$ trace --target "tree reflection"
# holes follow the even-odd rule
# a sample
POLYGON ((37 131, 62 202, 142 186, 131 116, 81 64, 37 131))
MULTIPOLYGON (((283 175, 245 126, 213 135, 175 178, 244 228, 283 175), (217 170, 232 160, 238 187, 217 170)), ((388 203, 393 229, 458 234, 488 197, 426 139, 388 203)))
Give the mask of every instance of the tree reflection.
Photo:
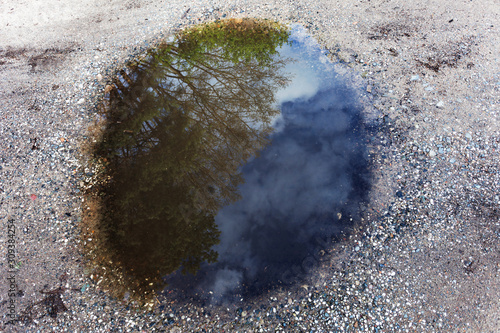
POLYGON ((219 232, 214 222, 214 217, 219 208, 237 199, 237 187, 243 180, 237 169, 267 144, 267 137, 271 130, 271 121, 279 112, 275 105, 275 91, 289 82, 282 72, 285 60, 278 58, 277 48, 287 41, 290 32, 285 28, 270 22, 246 19, 220 21, 190 29, 178 34, 173 42, 149 51, 144 58, 123 70, 108 91, 102 108, 105 112, 106 124, 101 138, 93 147, 96 160, 105 161, 106 166, 99 191, 98 225, 101 251, 96 257, 106 258, 100 261, 111 263, 111 270, 118 268, 123 274, 120 283, 137 295, 143 295, 161 284, 161 277, 173 272, 180 268, 185 272, 195 273, 203 261, 215 262, 218 254, 211 249, 219 240, 219 232))

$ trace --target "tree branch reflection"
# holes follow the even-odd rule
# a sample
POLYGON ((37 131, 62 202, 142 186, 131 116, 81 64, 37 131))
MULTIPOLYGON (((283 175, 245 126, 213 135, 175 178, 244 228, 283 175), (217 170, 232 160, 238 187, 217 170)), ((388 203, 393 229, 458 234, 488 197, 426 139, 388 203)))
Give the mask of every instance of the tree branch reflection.
POLYGON ((101 252, 114 267, 125 273, 122 282, 128 290, 142 295, 161 285, 161 277, 178 270, 195 273, 203 261, 215 262, 218 254, 211 249, 219 240, 219 233, 213 219, 219 208, 238 199, 237 187, 243 180, 238 169, 268 143, 267 137, 272 132, 271 121, 279 114, 274 97, 277 90, 289 82, 282 70, 287 60, 278 58, 277 48, 287 42, 289 34, 287 28, 265 21, 235 19, 215 22, 178 33, 173 43, 165 43, 147 53, 146 57, 122 71, 109 90, 102 107, 105 111, 106 125, 100 141, 93 147, 96 160, 106 161, 106 178, 99 187, 101 252))

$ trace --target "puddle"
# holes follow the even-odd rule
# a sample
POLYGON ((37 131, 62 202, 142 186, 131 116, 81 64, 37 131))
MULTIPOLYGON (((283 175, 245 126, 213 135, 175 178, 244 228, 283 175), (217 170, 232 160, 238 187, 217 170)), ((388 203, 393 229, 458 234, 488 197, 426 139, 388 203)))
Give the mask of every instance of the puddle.
POLYGON ((355 220, 359 203, 364 200, 369 184, 359 108, 356 104, 356 94, 337 78, 325 54, 299 25, 289 29, 273 23, 247 19, 220 21, 180 33, 170 44, 163 44, 120 72, 113 85, 108 86, 101 110, 105 120, 99 140, 92 146, 97 182, 87 194, 88 215, 84 221, 88 227, 84 233, 88 257, 94 268, 93 276, 119 297, 150 298, 155 290, 165 289, 171 294, 219 300, 237 295, 254 295, 278 285, 289 285, 300 281, 327 253, 332 241, 355 220))

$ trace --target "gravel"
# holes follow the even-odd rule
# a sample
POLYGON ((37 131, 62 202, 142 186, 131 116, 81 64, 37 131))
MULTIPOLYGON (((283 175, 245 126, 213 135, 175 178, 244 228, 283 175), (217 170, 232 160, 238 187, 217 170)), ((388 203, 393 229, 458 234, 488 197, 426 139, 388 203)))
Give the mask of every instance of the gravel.
POLYGON ((194 3, 154 0, 142 2, 119 0, 95 6, 89 2, 67 1, 64 6, 55 0, 40 2, 5 0, 0 6, 0 141, 0 219, 3 231, 0 235, 2 282, 0 286, 1 330, 17 332, 110 332, 194 332, 500 332, 498 312, 500 304, 500 188, 498 107, 500 103, 498 3, 492 0, 447 3, 436 0, 420 3, 372 1, 201 1, 194 3), (360 205, 362 215, 349 234, 330 246, 318 248, 314 266, 303 264, 306 277, 295 285, 274 290, 259 297, 221 305, 200 304, 168 297, 160 306, 150 312, 140 312, 108 297, 85 266, 78 245, 80 241, 78 226, 81 219, 81 190, 92 170, 84 170, 86 156, 81 147, 96 116, 94 107, 107 82, 125 61, 181 27, 217 18, 246 16, 265 17, 289 23, 301 23, 328 49, 340 75, 351 81, 358 90, 367 124, 375 130, 368 144, 374 172, 369 201, 360 205), (8 325, 11 300, 17 315, 32 307, 32 323, 8 325), (9 230, 15 228, 15 258, 8 262, 9 230))

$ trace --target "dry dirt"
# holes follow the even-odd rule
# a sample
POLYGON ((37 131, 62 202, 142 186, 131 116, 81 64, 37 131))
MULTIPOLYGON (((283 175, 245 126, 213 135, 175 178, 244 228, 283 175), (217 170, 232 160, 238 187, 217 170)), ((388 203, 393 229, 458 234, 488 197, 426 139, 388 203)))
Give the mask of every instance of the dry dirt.
MULTIPOLYGON (((4 324, 9 320, 7 307, 13 298, 16 314, 45 296, 40 290, 54 290, 59 286, 82 289, 96 299, 102 310, 82 306, 82 292, 66 291, 62 296, 72 315, 59 318, 57 324, 74 331, 104 330, 105 324, 98 321, 102 311, 112 312, 105 295, 93 286, 77 249, 78 225, 81 209, 80 181, 75 175, 84 159, 79 148, 93 120, 94 102, 113 73, 131 55, 147 47, 149 43, 184 26, 220 17, 260 17, 305 25, 338 63, 338 70, 360 90, 367 120, 386 119, 386 132, 373 142, 374 181, 364 219, 365 226, 338 251, 337 258, 342 258, 358 244, 369 243, 365 259, 349 258, 351 265, 376 267, 383 262, 400 276, 393 285, 382 290, 401 313, 395 317, 406 331, 499 332, 500 282, 499 174, 500 30, 500 0, 426 0, 414 2, 398 0, 220 1, 98 0, 2 0, 0 6, 0 237, 1 265, 0 309, 3 320, 0 329, 16 331, 36 329, 4 324), (404 214, 415 231, 377 245, 373 229, 391 228, 404 214), (15 225, 15 269, 8 268, 9 223, 15 225), (10 297, 8 276, 15 279, 16 296, 10 297), (411 198, 399 200, 394 194, 400 188, 411 198), (429 325, 438 312, 444 326, 429 325), (368 228, 371 236, 362 238, 368 228), (426 203, 414 199, 425 197, 426 203)), ((49 317, 37 327, 42 331, 53 331, 49 317)), ((374 285, 384 269, 372 269, 374 285)), ((404 331, 386 324, 379 331, 404 331)), ((52 302, 59 300, 57 291, 52 293, 52 302)), ((319 274, 317 284, 325 280, 324 274, 319 274)), ((357 323, 348 330, 358 331, 357 323)))

